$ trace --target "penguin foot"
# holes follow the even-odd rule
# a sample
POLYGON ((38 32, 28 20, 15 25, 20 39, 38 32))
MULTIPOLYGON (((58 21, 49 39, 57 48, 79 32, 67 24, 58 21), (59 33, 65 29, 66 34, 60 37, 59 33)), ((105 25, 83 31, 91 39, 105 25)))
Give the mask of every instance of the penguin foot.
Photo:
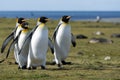
POLYGON ((61 61, 63 65, 68 65, 66 64, 70 65, 71 63, 72 62, 67 62, 63 60, 64 61, 61 61))
POLYGON ((22 66, 21 70, 22 69, 27 69, 26 65, 22 66))
POLYGON ((18 65, 18 69, 27 69, 26 66, 27 65, 25 65, 21 67, 19 66, 18 65))
POLYGON ((62 65, 60 64, 57 65, 59 66, 57 67, 62 68, 62 65))
POLYGON ((29 70, 31 70, 31 67, 26 68, 29 70))
POLYGON ((42 70, 46 69, 45 66, 41 66, 41 69, 44 69, 42 70))

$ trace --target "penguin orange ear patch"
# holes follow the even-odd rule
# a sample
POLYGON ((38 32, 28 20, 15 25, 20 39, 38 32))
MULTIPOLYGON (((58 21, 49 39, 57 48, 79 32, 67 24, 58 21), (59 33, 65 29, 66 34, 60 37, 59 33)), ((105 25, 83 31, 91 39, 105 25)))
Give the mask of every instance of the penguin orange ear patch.
POLYGON ((18 18, 16 18, 16 22, 18 22, 18 18))
POLYGON ((37 21, 40 21, 40 18, 38 18, 37 21))

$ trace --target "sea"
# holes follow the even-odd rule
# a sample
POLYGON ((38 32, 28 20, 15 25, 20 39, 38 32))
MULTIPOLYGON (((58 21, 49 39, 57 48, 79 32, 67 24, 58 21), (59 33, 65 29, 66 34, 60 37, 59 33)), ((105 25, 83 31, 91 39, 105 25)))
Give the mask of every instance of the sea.
POLYGON ((120 18, 120 11, 0 11, 0 18, 14 18, 18 17, 31 18, 37 18, 43 16, 45 16, 52 19, 56 19, 54 20, 61 18, 61 16, 65 15, 69 15, 72 16, 72 20, 79 20, 92 19, 96 19, 97 15, 98 16, 101 18, 120 18))

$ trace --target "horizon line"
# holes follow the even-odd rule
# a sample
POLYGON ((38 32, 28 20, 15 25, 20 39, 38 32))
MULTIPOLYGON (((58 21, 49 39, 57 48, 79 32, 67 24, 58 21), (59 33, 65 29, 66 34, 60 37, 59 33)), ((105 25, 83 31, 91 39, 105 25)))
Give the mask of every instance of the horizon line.
POLYGON ((79 11, 84 12, 90 12, 88 11, 95 12, 112 12, 110 11, 114 12, 112 11, 116 12, 120 11, 120 10, 0 10, 1 11, 32 11, 30 12, 35 11, 40 11, 44 12, 48 11, 55 12, 62 12, 60 11, 65 12, 72 12, 70 11, 81 12, 79 11))

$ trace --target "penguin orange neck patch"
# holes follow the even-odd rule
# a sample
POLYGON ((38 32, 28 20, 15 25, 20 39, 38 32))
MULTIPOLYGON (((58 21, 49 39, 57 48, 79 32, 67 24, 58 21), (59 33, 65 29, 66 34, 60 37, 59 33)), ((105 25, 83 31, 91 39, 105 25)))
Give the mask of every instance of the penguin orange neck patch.
POLYGON ((46 24, 42 23, 38 26, 42 28, 46 26, 44 25, 46 24))
POLYGON ((21 28, 21 25, 19 23, 18 28, 21 28))
POLYGON ((63 26, 70 25, 68 23, 64 23, 62 24, 63 26))
POLYGON ((28 32, 28 29, 25 29, 21 31, 24 33, 28 32))

